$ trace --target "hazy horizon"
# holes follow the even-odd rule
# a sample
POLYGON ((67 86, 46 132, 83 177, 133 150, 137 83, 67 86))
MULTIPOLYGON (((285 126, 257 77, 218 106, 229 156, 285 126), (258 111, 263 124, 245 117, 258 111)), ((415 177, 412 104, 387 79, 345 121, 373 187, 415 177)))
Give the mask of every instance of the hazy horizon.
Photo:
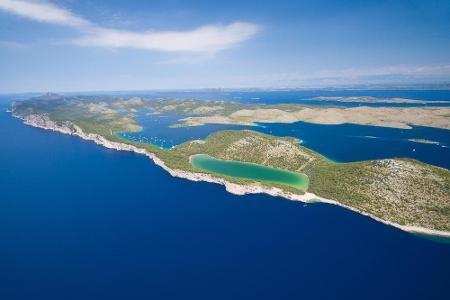
POLYGON ((450 82, 445 82, 443 83, 416 84, 398 85, 394 83, 390 84, 380 85, 348 86, 299 87, 243 87, 239 88, 231 87, 220 87, 198 88, 170 88, 166 89, 162 88, 146 89, 124 89, 118 90, 110 89, 104 90, 100 89, 94 90, 52 90, 30 91, 19 91, 7 92, 0 91, 0 95, 7 95, 44 94, 48 93, 63 94, 82 94, 115 93, 121 94, 134 93, 159 92, 173 92, 218 91, 231 91, 229 92, 238 91, 308 91, 330 91, 334 90, 338 91, 353 90, 368 91, 372 90, 389 91, 415 90, 422 91, 432 90, 441 91, 446 91, 450 90, 450 82))

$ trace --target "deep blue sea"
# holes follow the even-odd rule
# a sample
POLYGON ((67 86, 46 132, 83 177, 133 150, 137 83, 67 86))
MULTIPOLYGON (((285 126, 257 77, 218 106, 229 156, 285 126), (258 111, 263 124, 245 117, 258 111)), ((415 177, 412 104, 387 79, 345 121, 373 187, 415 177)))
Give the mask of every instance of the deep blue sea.
POLYGON ((203 126, 172 128, 171 125, 175 124, 182 123, 181 119, 186 118, 186 115, 170 114, 152 114, 151 112, 143 111, 136 114, 138 122, 143 128, 143 130, 138 132, 119 132, 118 135, 126 139, 134 141, 138 141, 153 144, 165 148, 169 148, 187 141, 197 139, 204 139, 211 133, 222 130, 235 129, 252 129, 254 130, 258 127, 252 126, 222 125, 223 124, 210 124, 203 126))
POLYGON ((426 127, 414 127, 410 129, 402 129, 349 124, 335 125, 326 125, 301 122, 289 124, 274 123, 270 124, 262 123, 257 126, 248 126, 209 124, 202 126, 171 128, 170 125, 183 122, 180 120, 186 116, 171 114, 165 114, 149 115, 142 111, 138 115, 138 122, 143 126, 143 130, 138 132, 121 132, 117 134, 129 140, 149 143, 165 148, 169 148, 193 139, 203 139, 213 132, 230 129, 238 130, 243 129, 248 129, 279 136, 290 136, 299 138, 302 145, 308 147, 337 162, 345 162, 398 157, 405 157, 414 158, 433 165, 450 168, 450 130, 426 127), (412 139, 429 139, 440 144, 428 144, 409 141, 412 139))
MULTIPOLYGON (((306 205, 263 195, 233 196, 220 185, 193 182, 174 178, 141 155, 110 150, 77 138, 26 126, 5 112, 6 102, 0 102, 0 299, 272 299, 448 299, 450 295, 450 246, 414 236, 338 207, 322 204, 306 205)), ((325 130, 320 134, 355 135, 373 135, 382 140, 401 139, 377 128, 362 132, 357 128, 344 126, 325 130)), ((381 157, 394 152, 371 146, 367 151, 360 145, 355 155, 381 157)), ((324 154, 338 160, 346 160, 342 148, 352 149, 351 145, 335 142, 333 151, 324 154)), ((305 132, 302 136, 307 146, 314 146, 321 152, 319 144, 305 132)), ((294 130, 308 131, 310 124, 301 124, 294 130)), ((435 138, 448 139, 446 133, 433 132, 435 138)), ((429 129, 418 128, 417 134, 430 135, 429 129)), ((438 159, 437 165, 447 161, 448 157, 438 159)), ((277 131, 276 123, 270 130, 277 131)))
MULTIPOLYGON (((374 159, 401 157, 414 158, 433 165, 450 168, 450 130, 425 127, 414 127, 410 129, 402 129, 348 124, 338 125, 327 125, 299 122, 291 124, 261 124, 254 126, 221 125, 213 124, 193 127, 169 128, 171 124, 181 123, 185 115, 169 114, 155 114, 145 111, 138 113, 138 121, 144 128, 141 132, 127 133, 118 133, 123 137, 132 140, 150 143, 161 147, 168 148, 193 139, 203 139, 213 132, 228 129, 249 129, 280 136, 291 136, 299 138, 304 146, 308 147, 337 162, 347 162, 374 159), (413 142, 409 139, 426 139, 439 142, 439 145, 413 142)), ((261 103, 269 104, 288 103, 304 103, 304 100, 293 101, 297 99, 303 99, 321 95, 355 96, 394 97, 399 97, 415 99, 440 100, 450 99, 450 91, 408 91, 349 91, 303 91, 299 92, 253 92, 219 93, 215 94, 192 92, 184 94, 180 92, 176 93, 146 94, 147 97, 173 97, 189 99, 193 98, 235 101, 237 96, 241 102, 248 102, 257 99, 261 103)), ((358 105, 357 103, 349 103, 333 102, 332 105, 358 105)), ((400 104, 375 104, 374 105, 397 106, 400 104)), ((406 104, 410 106, 425 106, 422 104, 406 104)), ((314 101, 315 104, 330 104, 314 101)), ((361 106, 368 103, 360 103, 361 106)))

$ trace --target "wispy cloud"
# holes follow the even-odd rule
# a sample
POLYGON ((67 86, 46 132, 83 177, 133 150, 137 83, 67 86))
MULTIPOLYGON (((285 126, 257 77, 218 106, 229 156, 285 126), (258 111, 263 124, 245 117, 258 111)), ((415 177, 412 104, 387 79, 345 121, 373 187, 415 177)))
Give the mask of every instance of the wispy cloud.
POLYGON ((80 28, 82 27, 91 26, 90 22, 82 18, 75 15, 68 10, 57 6, 51 3, 41 1, 13 0, 0 0, 0 9, 17 15, 23 17, 36 21, 80 28))
POLYGON ((93 23, 86 19, 76 15, 69 10, 58 6, 49 2, 25 0, 0 0, 0 9, 13 14, 35 21, 48 23, 71 27, 80 31, 82 36, 73 40, 76 45, 83 46, 93 46, 113 48, 134 48, 150 50, 169 51, 202 52, 207 52, 212 53, 235 46, 253 37, 260 29, 258 25, 246 22, 236 22, 226 25, 207 25, 188 31, 160 31, 150 30, 143 32, 137 32, 106 28, 100 26, 93 23))
POLYGON ((169 51, 214 52, 225 49, 240 43, 252 37, 258 30, 258 26, 250 23, 236 22, 226 26, 218 25, 210 25, 198 28, 192 31, 176 32, 172 31, 162 32, 151 31, 142 33, 110 29, 98 28, 94 28, 85 36, 75 40, 76 44, 84 46, 125 47, 154 50, 169 51))

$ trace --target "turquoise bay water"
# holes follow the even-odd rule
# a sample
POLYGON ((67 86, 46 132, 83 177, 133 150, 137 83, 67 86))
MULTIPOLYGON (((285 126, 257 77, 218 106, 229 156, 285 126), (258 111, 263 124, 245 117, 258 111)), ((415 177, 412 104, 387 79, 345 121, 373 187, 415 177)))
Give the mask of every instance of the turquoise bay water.
POLYGON ((307 176, 303 174, 264 166, 256 164, 233 161, 220 160, 204 154, 192 155, 191 162, 194 167, 201 169, 201 170, 237 178, 248 179, 264 182, 270 182, 289 186, 305 192, 308 186, 308 180, 307 176))

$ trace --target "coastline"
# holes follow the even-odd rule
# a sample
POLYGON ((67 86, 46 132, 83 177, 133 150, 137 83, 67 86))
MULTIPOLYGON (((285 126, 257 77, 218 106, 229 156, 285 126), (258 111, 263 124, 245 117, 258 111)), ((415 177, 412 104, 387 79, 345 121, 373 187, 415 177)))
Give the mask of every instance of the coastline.
POLYGON ((117 142, 113 142, 98 134, 86 133, 78 126, 68 121, 58 122, 53 121, 46 115, 39 115, 35 114, 22 117, 14 114, 14 111, 9 110, 13 116, 20 119, 27 125, 48 130, 56 131, 65 134, 77 136, 85 140, 92 141, 107 148, 122 151, 129 151, 144 155, 151 159, 157 165, 166 171, 172 176, 198 182, 199 181, 220 184, 225 186, 226 191, 236 195, 255 194, 261 193, 276 197, 280 197, 294 201, 300 201, 306 203, 325 203, 339 206, 368 217, 385 224, 413 234, 421 234, 446 238, 450 238, 450 231, 444 231, 415 226, 402 225, 381 219, 369 213, 364 212, 357 209, 334 200, 324 198, 308 192, 302 195, 294 194, 286 192, 279 188, 254 185, 242 185, 233 183, 221 178, 218 178, 208 174, 190 172, 177 169, 171 169, 160 159, 156 155, 145 150, 132 145, 117 142))

